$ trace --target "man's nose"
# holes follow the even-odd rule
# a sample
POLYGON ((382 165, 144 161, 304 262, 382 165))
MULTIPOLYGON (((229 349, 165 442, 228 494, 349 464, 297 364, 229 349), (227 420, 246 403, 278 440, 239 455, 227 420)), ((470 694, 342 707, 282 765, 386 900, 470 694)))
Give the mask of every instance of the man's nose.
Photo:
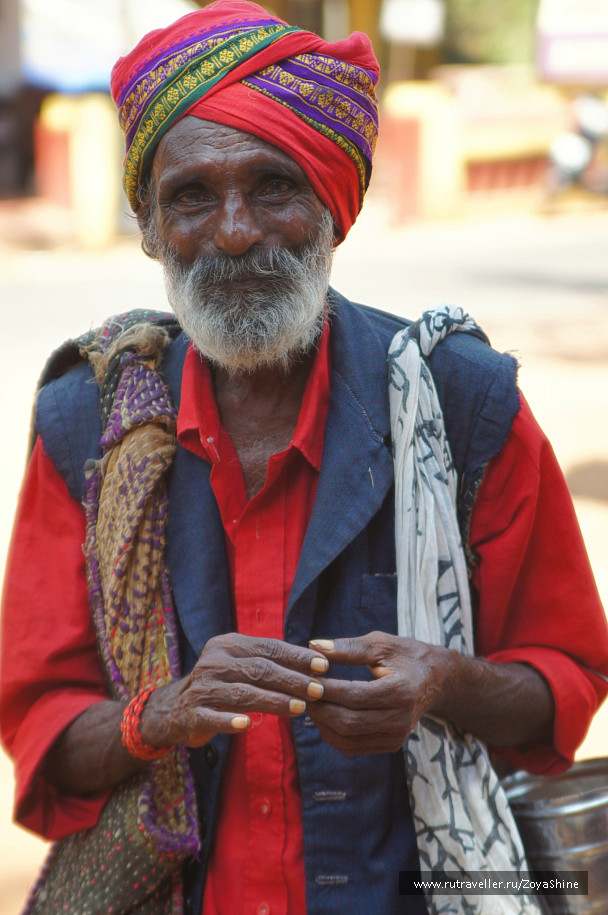
POLYGON ((252 246, 261 242, 264 237, 262 227, 251 203, 245 199, 238 197, 224 200, 217 213, 214 243, 217 248, 233 256, 244 255, 252 246))

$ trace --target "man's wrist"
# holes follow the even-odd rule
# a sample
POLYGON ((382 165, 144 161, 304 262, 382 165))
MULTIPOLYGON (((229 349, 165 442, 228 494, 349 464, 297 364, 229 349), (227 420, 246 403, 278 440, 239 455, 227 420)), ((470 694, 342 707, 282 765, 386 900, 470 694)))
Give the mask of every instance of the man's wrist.
POLYGON ((144 709, 147 702, 157 688, 151 685, 137 693, 131 700, 125 709, 121 721, 121 736, 123 745, 132 756, 148 761, 160 758, 171 750, 173 746, 155 746, 145 741, 141 733, 141 722, 144 709))
POLYGON ((179 681, 174 682, 160 686, 151 693, 144 706, 140 720, 139 729, 143 742, 157 748, 169 748, 183 741, 178 738, 173 712, 173 694, 179 690, 179 681))
POLYGON ((427 686, 427 707, 425 713, 445 720, 451 720, 454 709, 458 702, 458 696, 462 683, 462 679, 466 674, 462 664, 468 660, 457 651, 440 646, 432 646, 431 673, 427 686))

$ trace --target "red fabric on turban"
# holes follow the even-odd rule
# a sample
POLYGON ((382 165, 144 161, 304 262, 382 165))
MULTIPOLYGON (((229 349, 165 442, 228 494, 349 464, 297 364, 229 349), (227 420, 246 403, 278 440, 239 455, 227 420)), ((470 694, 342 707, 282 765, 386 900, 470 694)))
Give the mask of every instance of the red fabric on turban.
POLYGON ((377 132, 377 105, 374 87, 378 78, 378 65, 367 36, 357 32, 345 40, 329 44, 317 35, 287 25, 254 3, 243 0, 221 0, 185 16, 168 27, 147 34, 130 54, 116 62, 110 83, 126 139, 125 188, 133 209, 138 209, 137 193, 149 170, 156 149, 165 132, 182 117, 188 114, 249 132, 277 146, 301 165, 317 195, 329 208, 342 239, 358 216, 368 182, 377 132))

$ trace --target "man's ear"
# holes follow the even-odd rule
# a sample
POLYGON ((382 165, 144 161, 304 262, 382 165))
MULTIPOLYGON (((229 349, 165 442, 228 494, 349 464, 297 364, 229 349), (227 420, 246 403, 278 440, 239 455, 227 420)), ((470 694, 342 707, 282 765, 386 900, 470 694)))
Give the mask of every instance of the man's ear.
POLYGON ((135 215, 142 237, 142 249, 147 256, 154 259, 158 259, 158 255, 154 241, 156 233, 153 230, 152 221, 154 218, 154 208, 152 198, 154 192, 149 179, 140 186, 138 193, 138 206, 135 215))
POLYGON ((158 260, 158 256, 150 245, 145 235, 142 232, 141 244, 141 248, 144 254, 151 259, 158 260))

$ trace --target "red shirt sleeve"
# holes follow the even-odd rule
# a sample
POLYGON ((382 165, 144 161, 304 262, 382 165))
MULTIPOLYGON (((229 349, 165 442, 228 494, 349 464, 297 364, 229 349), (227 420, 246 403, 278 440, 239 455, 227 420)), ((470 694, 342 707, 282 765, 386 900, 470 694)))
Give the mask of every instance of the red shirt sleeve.
POLYGON ((608 675, 608 628, 566 483, 552 450, 524 400, 503 450, 490 461, 473 511, 470 544, 479 561, 472 580, 480 600, 475 628, 477 653, 497 662, 525 662, 542 673, 552 689, 556 710, 553 746, 535 746, 523 751, 501 748, 499 752, 512 766, 547 775, 564 770, 571 763, 607 690, 606 684, 590 672, 595 670, 608 675))
POLYGON ((15 819, 29 829, 51 840, 94 825, 108 794, 85 798, 61 796, 45 780, 40 770, 46 753, 59 734, 88 707, 108 697, 99 660, 87 597, 84 554, 85 524, 83 508, 70 497, 66 484, 37 441, 21 491, 4 584, 0 692, 0 728, 4 744, 14 760, 16 782, 15 819))

